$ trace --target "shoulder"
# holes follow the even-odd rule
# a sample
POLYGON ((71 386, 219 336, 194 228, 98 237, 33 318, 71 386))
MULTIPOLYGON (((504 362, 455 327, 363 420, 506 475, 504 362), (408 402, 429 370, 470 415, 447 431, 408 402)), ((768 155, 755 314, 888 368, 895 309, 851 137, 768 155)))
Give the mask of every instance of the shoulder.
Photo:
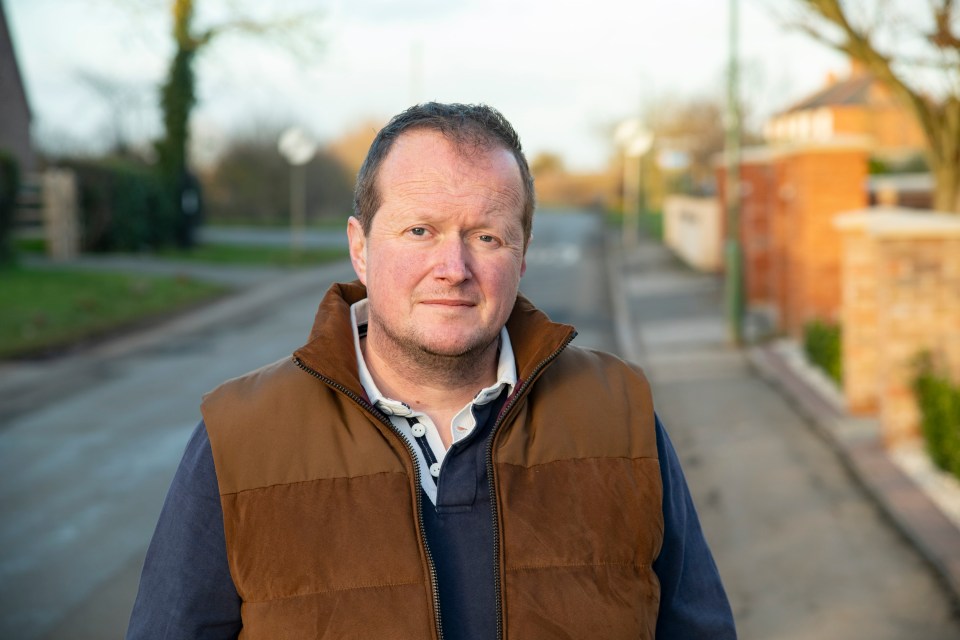
POLYGON ((204 395, 202 405, 203 409, 244 401, 284 388, 289 384, 294 383, 303 378, 298 368, 289 356, 273 363, 264 366, 235 378, 226 381, 211 391, 204 395))
POLYGON ((595 436, 598 424, 605 424, 607 432, 617 431, 616 425, 621 425, 629 431, 639 428, 655 451, 653 398, 648 380, 640 368, 624 361, 609 353, 570 346, 545 370, 540 379, 535 382, 530 395, 531 404, 537 410, 546 410, 553 415, 562 414, 567 423, 590 425, 595 436))
POLYGON ((257 442, 256 446, 265 446, 278 425, 302 424, 306 405, 302 400, 324 394, 323 385, 318 385, 316 380, 299 369, 289 357, 227 381, 205 395, 201 404, 201 411, 214 452, 222 451, 226 443, 236 446, 257 442), (242 433, 240 439, 234 436, 242 433))
POLYGON ((516 432, 510 444, 516 445, 521 453, 512 452, 506 459, 528 461, 531 457, 524 447, 545 447, 553 457, 564 457, 571 451, 578 457, 647 459, 656 460, 657 451, 654 408, 649 384, 641 369, 608 353, 569 346, 532 382, 520 420, 526 430, 516 432), (536 435, 528 441, 520 438, 517 433, 536 435))
POLYGON ((639 366, 625 361, 612 354, 597 350, 581 348, 571 345, 562 352, 544 374, 544 380, 551 384, 574 385, 584 390, 594 390, 599 393, 613 393, 623 398, 625 394, 639 394, 644 397, 650 397, 650 387, 646 375, 639 366))

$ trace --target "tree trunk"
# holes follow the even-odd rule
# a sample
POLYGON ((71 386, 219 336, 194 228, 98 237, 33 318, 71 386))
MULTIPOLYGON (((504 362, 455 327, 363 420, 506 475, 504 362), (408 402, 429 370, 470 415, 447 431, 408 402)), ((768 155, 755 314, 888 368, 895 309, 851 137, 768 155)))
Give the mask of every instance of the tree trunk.
POLYGON ((187 166, 190 115, 195 104, 195 81, 193 67, 196 50, 196 43, 190 33, 193 11, 193 0, 173 0, 173 33, 176 46, 176 51, 161 91, 161 105, 163 113, 164 135, 157 145, 161 171, 171 180, 178 180, 187 166))
POLYGON ((939 211, 947 213, 960 214, 960 164, 945 162, 931 167, 935 183, 933 208, 939 211))

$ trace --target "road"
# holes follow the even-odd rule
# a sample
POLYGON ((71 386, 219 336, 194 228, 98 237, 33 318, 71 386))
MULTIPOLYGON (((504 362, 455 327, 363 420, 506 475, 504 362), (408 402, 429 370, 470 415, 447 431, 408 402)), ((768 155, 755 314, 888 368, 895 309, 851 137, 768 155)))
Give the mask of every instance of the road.
MULTIPOLYGON (((207 320, 163 328, 60 361, 32 363, 24 376, 36 386, 27 405, 4 417, 0 432, 0 465, 4 475, 0 498, 0 637, 21 640, 68 638, 76 640, 120 637, 125 629, 143 557, 166 490, 187 439, 197 420, 200 395, 224 380, 287 355, 305 340, 319 299, 330 282, 353 277, 348 263, 342 263, 290 278, 301 281, 297 288, 276 300, 268 285, 260 285, 260 297, 245 305, 227 301, 206 312, 207 320)), ((602 226, 594 216, 539 216, 522 290, 559 320, 576 323, 581 329, 580 343, 607 349, 614 349, 604 276, 602 226)), ((0 375, 22 374, 7 367, 0 375)))

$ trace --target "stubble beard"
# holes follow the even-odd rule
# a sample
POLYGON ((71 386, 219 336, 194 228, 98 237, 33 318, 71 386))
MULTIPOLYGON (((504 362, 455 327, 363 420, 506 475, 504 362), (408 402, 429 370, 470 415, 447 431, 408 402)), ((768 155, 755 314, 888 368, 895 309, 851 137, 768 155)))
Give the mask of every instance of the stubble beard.
POLYGON ((377 342, 392 365, 412 378, 434 386, 457 386, 482 378, 491 361, 495 364, 495 356, 499 343, 500 330, 489 336, 479 335, 469 344, 450 352, 441 352, 429 347, 424 336, 417 332, 402 334, 380 319, 371 307, 369 317, 368 340, 371 333, 380 338, 377 342))

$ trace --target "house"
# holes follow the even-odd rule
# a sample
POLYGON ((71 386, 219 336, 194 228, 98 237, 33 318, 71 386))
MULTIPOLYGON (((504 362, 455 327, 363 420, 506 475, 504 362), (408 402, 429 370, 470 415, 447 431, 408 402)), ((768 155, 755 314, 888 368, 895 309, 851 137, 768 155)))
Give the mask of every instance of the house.
POLYGON ((764 127, 764 135, 770 144, 815 142, 856 137, 864 139, 874 158, 892 164, 900 164, 915 158, 923 151, 925 144, 923 133, 912 114, 897 99, 891 90, 856 62, 852 62, 848 78, 839 80, 831 74, 823 88, 771 118, 764 127))
POLYGON ((18 163, 21 175, 36 168, 36 156, 33 149, 30 135, 31 115, 27 97, 18 65, 12 40, 2 2, 0 2, 0 151, 4 151, 14 156, 18 163))

